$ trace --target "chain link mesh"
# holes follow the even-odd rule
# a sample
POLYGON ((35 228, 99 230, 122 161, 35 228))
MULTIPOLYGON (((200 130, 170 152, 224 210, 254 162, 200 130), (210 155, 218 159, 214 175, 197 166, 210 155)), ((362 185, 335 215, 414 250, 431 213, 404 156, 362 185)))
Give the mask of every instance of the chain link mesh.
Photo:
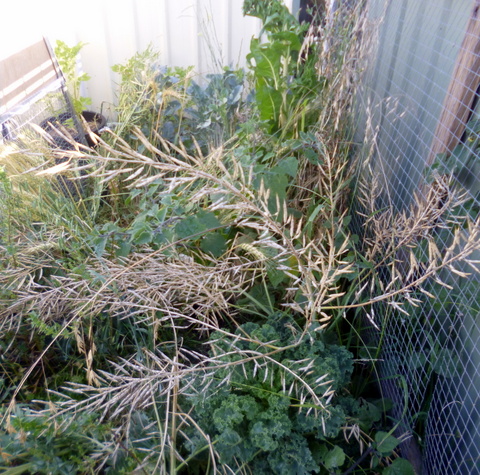
MULTIPOLYGON (((369 155, 370 170, 383 189, 376 203, 379 210, 390 209, 393 214, 411 210, 414 193, 421 194, 433 174, 451 176, 453 187, 464 194, 463 204, 456 213, 477 220, 480 207, 480 108, 477 104, 480 59, 476 56, 480 50, 478 1, 398 1, 370 0, 369 19, 377 24, 377 48, 371 51, 371 65, 359 98, 362 123, 369 124, 362 140, 372 140, 375 146, 369 155)), ((374 308, 380 330, 371 330, 374 342, 381 345, 379 376, 381 391, 394 402, 391 418, 399 425, 396 434, 413 435, 402 446, 402 453, 415 462, 414 466, 424 474, 480 474, 480 302, 479 293, 480 275, 467 265, 458 265, 441 273, 441 285, 433 279, 427 280, 424 287, 433 298, 412 288, 411 295, 420 301, 417 307, 405 305, 401 312, 383 304, 374 308), (469 272, 468 277, 459 277, 458 272, 469 272)), ((441 252, 452 245, 453 234, 441 224, 432 230, 441 252)), ((478 249, 471 259, 480 259, 478 249)))

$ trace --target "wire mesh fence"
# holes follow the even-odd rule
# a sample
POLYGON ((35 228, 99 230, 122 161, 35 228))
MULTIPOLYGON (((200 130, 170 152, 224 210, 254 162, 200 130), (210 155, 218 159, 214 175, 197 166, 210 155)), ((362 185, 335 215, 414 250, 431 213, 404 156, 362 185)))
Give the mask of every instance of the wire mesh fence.
POLYGON ((40 126, 45 124, 62 114, 69 114, 69 110, 59 86, 56 90, 53 90, 38 100, 35 99, 27 101, 19 105, 14 109, 0 116, 1 128, 1 142, 4 147, 8 145, 13 146, 22 146, 22 138, 24 139, 35 132, 31 125, 34 124, 40 126))
MULTIPOLYGON (((377 47, 371 53, 371 65, 359 96, 361 122, 367 125, 360 139, 373 144, 368 153, 369 170, 381 189, 376 201, 377 211, 389 210, 391 216, 412 213, 415 194, 424 198, 434 181, 442 178, 448 184, 445 193, 454 192, 462 196, 461 204, 455 208, 456 223, 451 216, 431 229, 439 254, 455 247, 453 228, 462 226, 462 217, 468 216, 477 225, 480 206, 480 115, 477 97, 480 81, 480 2, 468 0, 439 2, 406 0, 396 1, 373 0, 368 3, 370 20, 377 25, 377 47)), ((379 329, 370 332, 376 344, 381 345, 379 379, 383 395, 393 401, 392 420, 398 424, 396 433, 405 437, 401 452, 412 461, 418 472, 426 474, 480 474, 480 298, 479 293, 480 275, 466 263, 447 266, 437 278, 427 278, 421 291, 412 285, 410 291, 412 304, 393 309, 387 305, 378 305, 374 308, 379 329)), ((431 249, 421 250, 414 256, 410 249, 403 249, 394 257, 398 268, 411 258, 416 260, 416 272, 421 273, 431 249)), ((416 278, 407 265, 403 272, 412 280, 416 278)), ((479 250, 471 254, 470 261, 479 261, 479 250)), ((469 234, 467 228, 459 234, 469 234)))

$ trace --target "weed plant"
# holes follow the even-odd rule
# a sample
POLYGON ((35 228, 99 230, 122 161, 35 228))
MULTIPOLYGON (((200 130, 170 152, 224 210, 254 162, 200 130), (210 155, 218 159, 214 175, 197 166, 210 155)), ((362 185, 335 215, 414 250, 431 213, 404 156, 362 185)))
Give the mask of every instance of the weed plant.
MULTIPOLYGON (((262 18, 267 40, 252 39, 250 80, 228 69, 200 87, 192 78, 192 70, 158 70, 151 49, 116 68, 123 78, 119 102, 119 127, 103 135, 94 151, 78 145, 65 171, 73 174, 80 163, 94 192, 73 201, 47 183, 59 171, 42 160, 28 174, 1 174, 0 294, 1 368, 1 462, 4 473, 114 473, 207 474, 414 473, 408 461, 399 457, 400 439, 384 413, 390 404, 359 381, 375 374, 376 347, 370 348, 361 331, 366 322, 381 332, 381 321, 372 308, 403 309, 416 304, 412 290, 428 292, 423 285, 459 260, 467 261, 478 245, 478 223, 453 213, 460 199, 445 178, 433 180, 424 197, 419 196, 410 210, 397 215, 376 211, 376 182, 354 184, 355 150, 352 144, 352 75, 358 74, 349 57, 362 64, 358 39, 363 15, 337 15, 334 30, 343 32, 343 41, 327 42, 329 31, 300 26, 280 2, 245 2, 245 12, 262 18), (365 214, 365 234, 361 240, 350 231, 353 191, 365 214), (452 246, 439 252, 432 230, 447 215, 452 246), (414 252, 426 242, 429 252, 421 268, 414 252), (108 186, 110 196, 101 197, 101 186, 108 186), (246 84, 255 88, 247 101, 246 84)), ((37 155, 21 152, 28 160, 37 155)))
POLYGON ((113 70, 120 75, 121 80, 119 88, 119 104, 117 108, 119 126, 118 133, 141 153, 145 152, 145 147, 132 133, 133 127, 138 127, 153 146, 159 145, 157 135, 177 146, 181 146, 191 153, 195 152, 198 146, 204 154, 222 144, 235 133, 239 120, 239 109, 244 90, 244 72, 240 70, 232 70, 226 67, 221 73, 209 74, 202 78, 197 78, 193 68, 169 68, 160 64, 156 52, 149 48, 145 51, 136 54, 124 64, 114 65, 113 70))
POLYGON ((77 58, 80 52, 86 44, 81 42, 72 47, 68 46, 64 41, 57 40, 54 51, 62 72, 65 78, 75 112, 79 115, 91 104, 91 99, 81 95, 81 89, 82 83, 89 81, 91 77, 86 73, 79 73, 78 70, 77 58))

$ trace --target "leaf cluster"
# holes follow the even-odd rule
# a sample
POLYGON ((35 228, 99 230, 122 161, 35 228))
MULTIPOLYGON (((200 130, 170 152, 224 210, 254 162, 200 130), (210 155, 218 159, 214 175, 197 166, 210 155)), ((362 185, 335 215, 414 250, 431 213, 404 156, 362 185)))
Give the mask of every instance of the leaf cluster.
MULTIPOLYGON (((262 325, 250 322, 239 327, 235 333, 237 338, 227 337, 221 332, 212 333, 210 340, 212 361, 205 370, 207 374, 200 385, 193 384, 198 395, 185 404, 193 403, 194 417, 203 432, 213 439, 221 462, 231 465, 248 464, 257 473, 288 474, 329 473, 325 470, 343 465, 345 455, 342 448, 331 444, 347 421, 346 404, 338 404, 332 401, 332 394, 348 386, 353 368, 352 356, 344 347, 324 342, 321 333, 316 332, 314 324, 305 334, 290 316, 279 313, 270 316, 268 322, 262 325)), ((187 447, 196 454, 206 442, 198 434, 190 438, 187 447)), ((356 404, 352 399, 350 407, 356 404)))
POLYGON ((90 80, 90 76, 84 72, 79 74, 78 71, 77 59, 80 52, 87 43, 80 42, 73 46, 69 46, 64 42, 60 40, 57 40, 54 50, 55 54, 66 80, 68 89, 72 96, 72 101, 74 109, 78 115, 85 110, 87 106, 91 105, 91 98, 81 96, 81 84, 90 80))
POLYGON ((225 69, 219 73, 209 74, 197 81, 192 68, 170 68, 160 65, 155 55, 150 49, 143 53, 138 53, 125 64, 113 66, 113 71, 119 73, 121 77, 119 97, 119 119, 124 129, 122 134, 128 138, 132 144, 136 143, 141 153, 145 150, 141 143, 135 142, 135 137, 127 132, 133 126, 137 126, 154 145, 159 145, 158 136, 178 146, 181 144, 191 154, 199 147, 205 155, 211 148, 219 145, 232 136, 237 127, 239 119, 238 115, 240 107, 244 101, 244 73, 240 70, 225 69))
POLYGON ((0 468, 5 475, 28 473, 60 475, 83 473, 91 473, 98 465, 95 455, 99 445, 103 443, 108 444, 112 438, 111 426, 104 424, 99 424, 95 416, 84 414, 62 426, 66 421, 58 418, 54 424, 48 417, 35 414, 27 407, 18 404, 13 413, 9 415, 8 423, 0 428, 0 453, 1 457, 0 468))
POLYGON ((263 42, 260 35, 251 39, 250 52, 247 56, 248 65, 253 74, 255 93, 255 103, 261 120, 267 133, 279 136, 283 138, 298 137, 300 132, 305 131, 315 123, 318 116, 317 103, 318 96, 325 85, 325 79, 318 74, 316 65, 319 55, 318 50, 319 46, 318 41, 312 43, 309 48, 305 49, 305 34, 308 27, 292 16, 284 4, 277 0, 266 2, 245 1, 244 6, 245 14, 261 18, 268 41, 263 42))

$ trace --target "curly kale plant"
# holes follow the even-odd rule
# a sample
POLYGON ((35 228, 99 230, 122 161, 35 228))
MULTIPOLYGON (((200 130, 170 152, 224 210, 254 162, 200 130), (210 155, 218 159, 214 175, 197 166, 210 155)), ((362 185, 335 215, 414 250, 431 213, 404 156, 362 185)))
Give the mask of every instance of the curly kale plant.
MULTIPOLYGON (((201 428, 215 443, 215 449, 220 457, 220 462, 228 465, 249 464, 254 473, 295 474, 320 473, 320 467, 332 468, 344 462, 344 451, 326 440, 336 438, 347 421, 347 415, 341 404, 335 403, 335 394, 349 383, 353 367, 352 355, 343 347, 323 342, 320 333, 311 328, 304 334, 291 317, 277 313, 266 324, 246 323, 236 330, 237 339, 218 332, 211 335, 211 362, 205 378, 198 387, 193 406, 195 419, 201 428)), ((199 453, 206 441, 203 437, 197 435, 189 438, 190 453, 199 453)))
POLYGON ((382 411, 375 403, 353 398, 348 391, 353 371, 353 356, 346 348, 327 341, 328 337, 313 323, 303 332, 292 316, 279 312, 270 316, 268 322, 263 324, 249 322, 239 326, 234 335, 218 331, 212 334, 209 342, 211 350, 203 378, 188 382, 189 391, 181 396, 180 406, 188 411, 195 425, 184 431, 185 464, 196 473, 209 473, 210 454, 214 451, 220 464, 238 473, 251 473, 283 475, 322 474, 340 473, 356 467, 362 473, 371 473, 373 466, 379 473, 390 474, 397 473, 414 474, 408 461, 397 458, 389 465, 393 452, 400 442, 389 433, 379 430, 382 411), (361 450, 363 441, 369 446, 367 450, 361 450))

